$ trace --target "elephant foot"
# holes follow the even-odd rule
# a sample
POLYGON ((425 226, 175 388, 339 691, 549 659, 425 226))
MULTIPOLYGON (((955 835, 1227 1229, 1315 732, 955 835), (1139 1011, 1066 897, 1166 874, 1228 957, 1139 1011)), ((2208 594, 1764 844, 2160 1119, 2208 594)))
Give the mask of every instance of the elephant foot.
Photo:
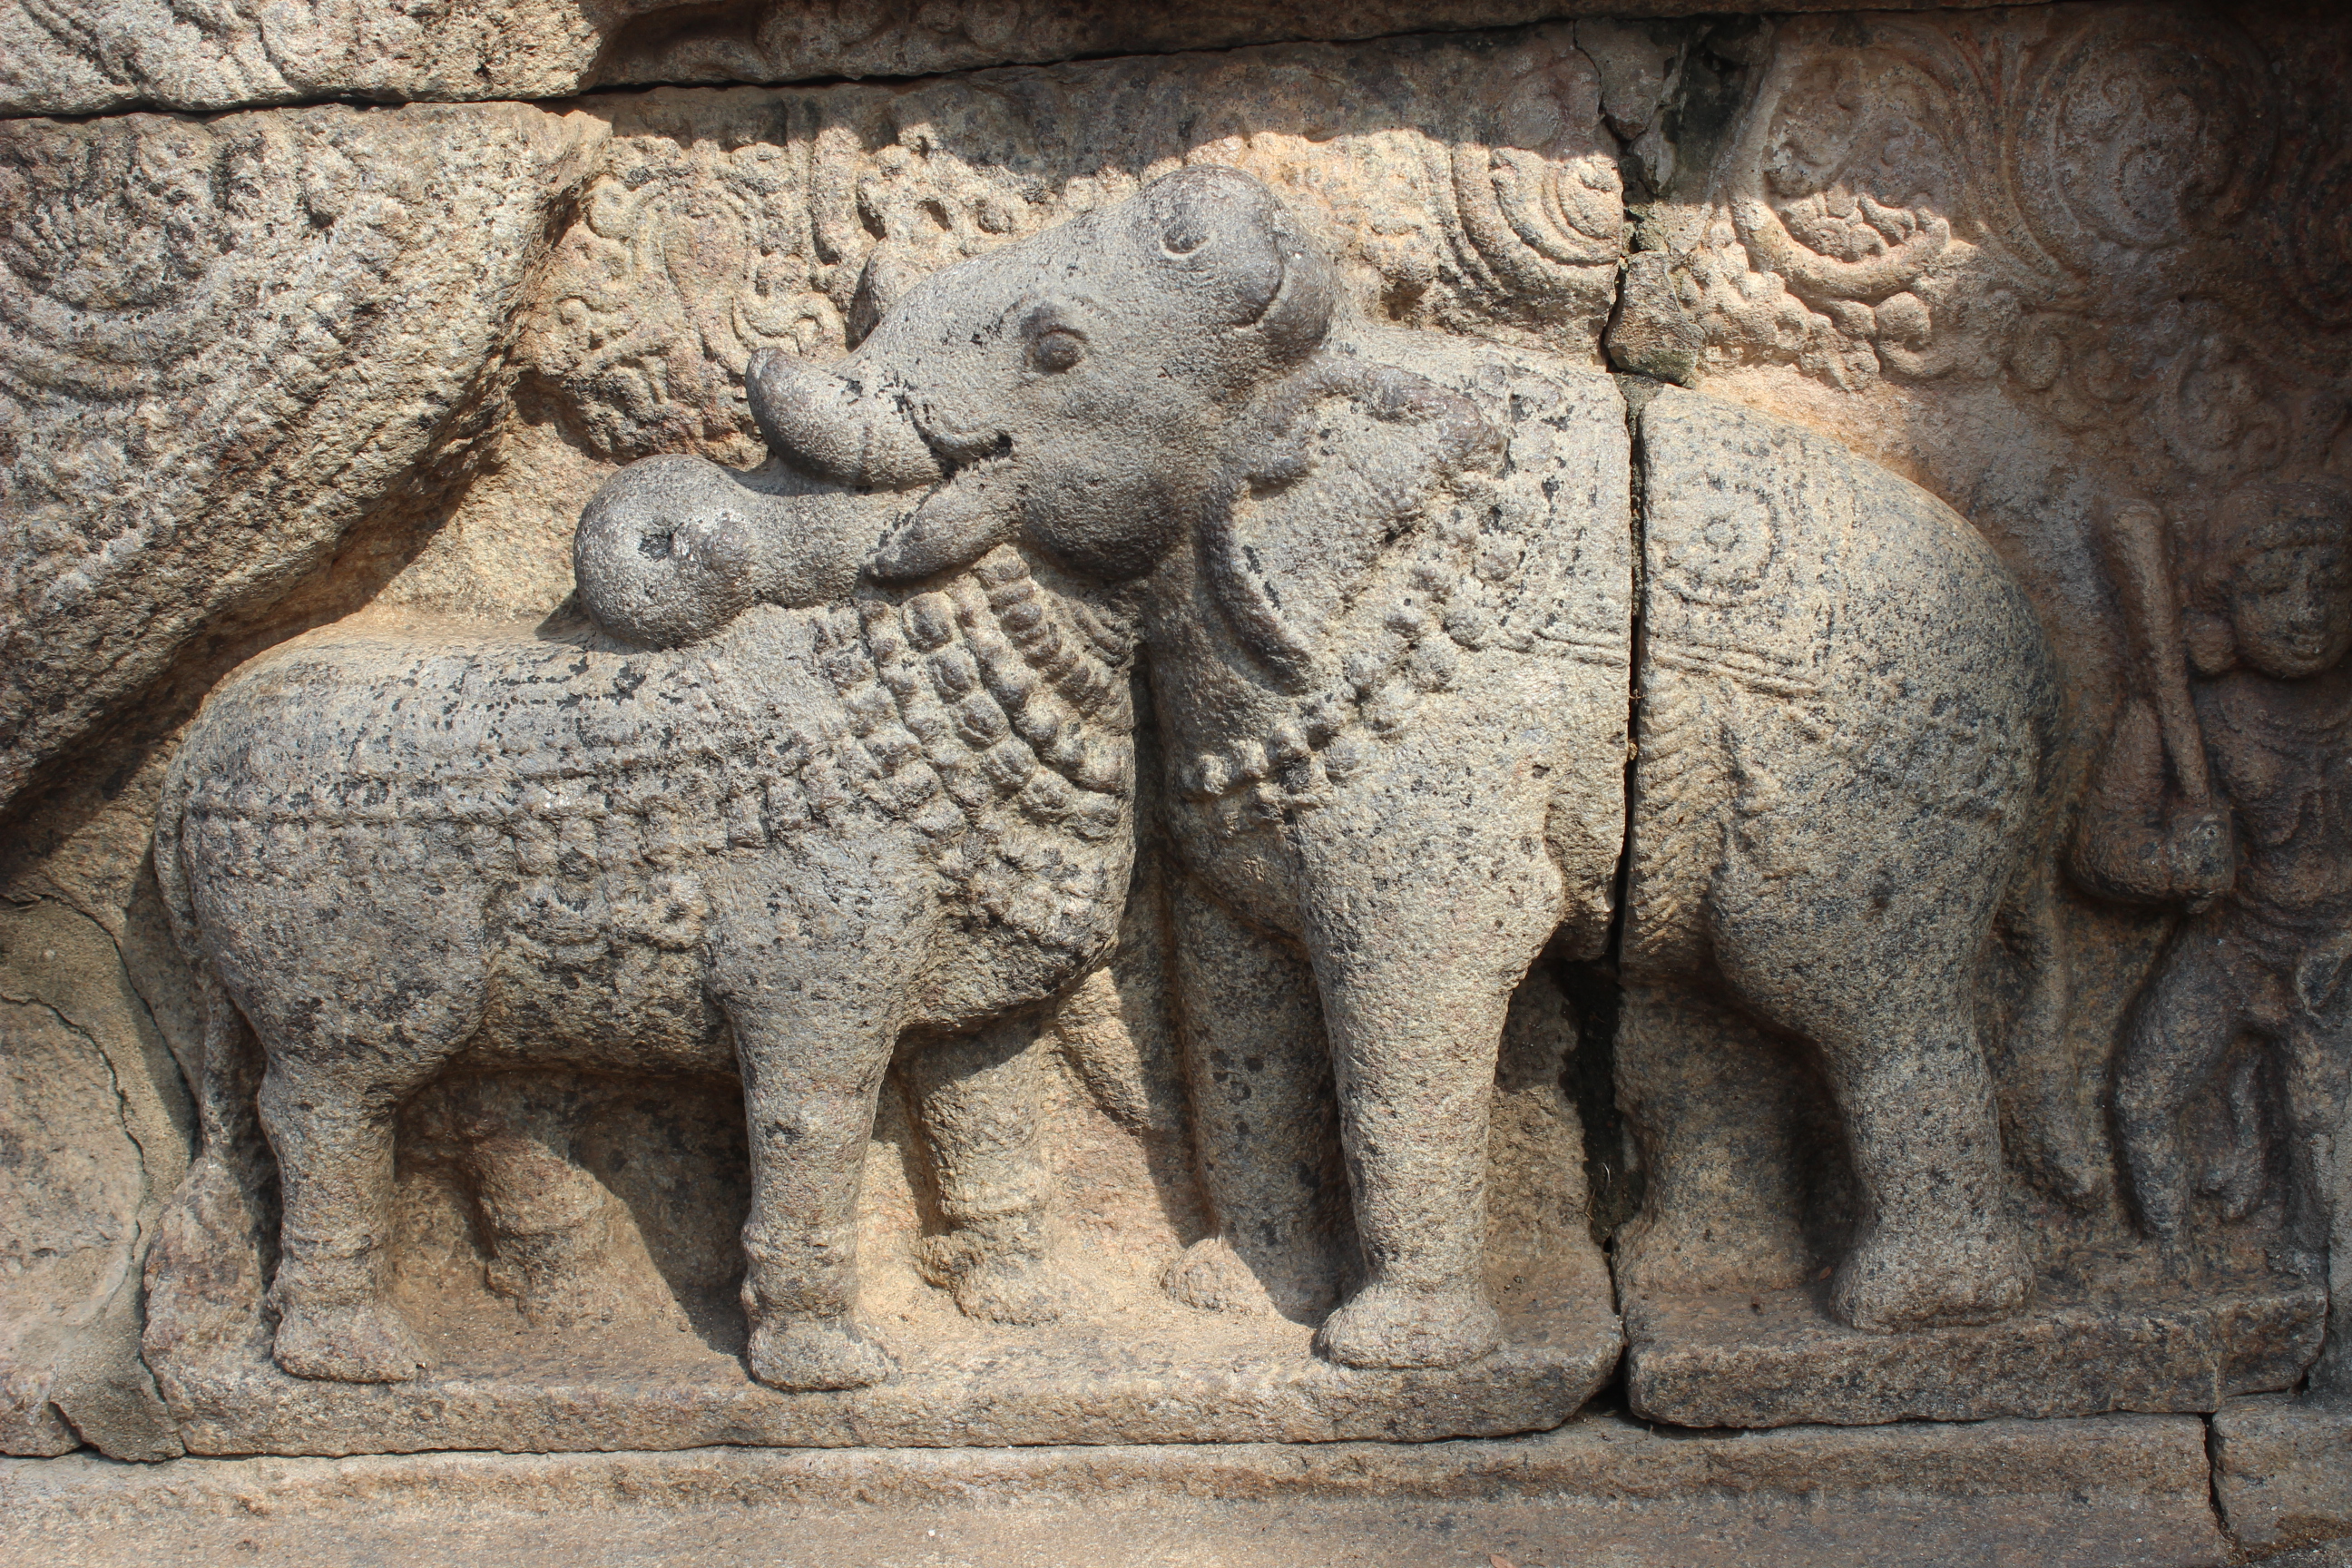
POLYGON ((1466 1364, 1494 1352, 1501 1342, 1501 1320, 1480 1286, 1420 1290, 1378 1281, 1368 1286, 1328 1319, 1316 1337, 1317 1351, 1335 1363, 1362 1368, 1447 1368, 1466 1364))
POLYGON ((1032 1253, 962 1255, 949 1260, 927 1261, 923 1273, 934 1283, 947 1287, 961 1311, 968 1318, 1006 1325, 1034 1326, 1058 1322, 1080 1288, 1065 1269, 1046 1257, 1032 1253))
POLYGON ((897 1369, 892 1358, 845 1319, 784 1319, 754 1326, 746 1354, 754 1376, 764 1384, 789 1392, 846 1389, 867 1386, 887 1381, 897 1369))
POLYGON ((370 1302, 334 1307, 282 1309, 274 1342, 274 1358, 281 1369, 293 1375, 312 1380, 370 1384, 406 1382, 415 1378, 427 1361, 421 1345, 401 1315, 390 1306, 370 1302))
POLYGON ((1883 1228, 1851 1253, 1832 1283, 1831 1306, 1836 1316, 1855 1328, 1874 1332, 1895 1332, 1998 1321, 2021 1310, 2032 1293, 2032 1268, 2017 1239, 2000 1230, 1969 1239, 1923 1226, 1917 1234, 1891 1238, 1883 1228))
POLYGON ((1811 1269, 1811 1253, 1795 1221, 1784 1215, 1710 1215, 1697 1219, 1664 1218, 1644 1214, 1619 1229, 1614 1239, 1615 1273, 1622 1296, 1693 1295, 1716 1290, 1790 1289, 1803 1283, 1811 1269))

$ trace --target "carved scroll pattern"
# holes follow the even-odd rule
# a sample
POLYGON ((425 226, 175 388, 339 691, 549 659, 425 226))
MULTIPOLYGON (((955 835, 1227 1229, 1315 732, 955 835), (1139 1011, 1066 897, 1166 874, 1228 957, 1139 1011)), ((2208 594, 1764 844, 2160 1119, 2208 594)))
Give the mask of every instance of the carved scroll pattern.
POLYGON ((1376 317, 1520 341, 1591 361, 1612 300, 1626 224, 1612 146, 1600 122, 1598 78, 1564 27, 1537 28, 1508 49, 1310 46, 1003 72, 903 92, 858 88, 727 94, 724 110, 650 100, 607 142, 553 246, 521 358, 589 448, 620 460, 681 447, 745 462, 757 457, 740 376, 751 353, 771 345, 824 359, 854 344, 898 295, 929 272, 1129 195, 1153 177, 1188 163, 1232 163, 1265 178, 1324 231, 1362 309, 1376 317))
POLYGON ((1846 391, 1886 381, 1999 383, 2063 430, 2137 445, 2153 426, 2170 463, 2222 481, 2324 458, 2341 419, 2351 182, 2340 110, 2300 79, 2321 74, 2199 5, 2132 10, 2063 7, 2028 18, 1875 19, 1859 50, 1808 22, 1787 28, 1689 246, 1674 258, 1673 286, 1711 365, 1784 364, 1846 391), (2305 324, 2282 334, 2273 321, 2283 304, 2305 324))

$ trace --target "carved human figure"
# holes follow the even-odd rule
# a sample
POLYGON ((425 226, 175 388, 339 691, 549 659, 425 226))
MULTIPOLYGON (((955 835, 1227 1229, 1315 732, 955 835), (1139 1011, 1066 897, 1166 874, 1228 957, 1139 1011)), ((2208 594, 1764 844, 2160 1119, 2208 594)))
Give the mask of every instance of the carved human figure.
POLYGON ((2352 1393, 2343 1320, 2352 1243, 2352 488, 2330 478, 2248 483, 2224 500, 2216 547, 2196 573, 2185 607, 2165 564, 2163 516, 2143 502, 2116 509, 2110 560, 2125 601, 2136 651, 2127 697, 2096 773, 2074 853, 2078 875, 2107 895, 2184 910, 2133 1007, 2115 1070, 2116 1115, 2135 1207, 2150 1235, 2177 1245, 2189 1229, 2195 1177, 2181 1121, 2189 1102, 2223 1069, 2237 1148, 2206 1181, 2236 1214, 2250 1210, 2264 1193, 2273 1102, 2285 1145, 2288 1226, 2300 1268, 2336 1275, 2329 1346, 2314 1384, 2352 1393))

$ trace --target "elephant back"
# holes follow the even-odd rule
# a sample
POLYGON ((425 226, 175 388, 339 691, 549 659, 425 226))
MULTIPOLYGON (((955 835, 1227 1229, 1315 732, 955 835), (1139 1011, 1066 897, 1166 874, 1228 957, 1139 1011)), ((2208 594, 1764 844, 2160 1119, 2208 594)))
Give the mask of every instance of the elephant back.
POLYGON ((1764 877, 1842 850, 1838 833, 1876 832, 1964 853, 1980 829, 2005 837, 2036 807, 2054 729, 2057 688, 2042 626, 2021 589, 1985 539, 1939 499, 1821 435, 1751 410, 1675 389, 1662 389, 1642 408, 1637 426, 1643 508, 1642 702, 1633 816, 1633 936, 1658 955, 1696 937, 1697 906, 1716 892, 1727 854, 1767 863, 1744 868, 1764 877))

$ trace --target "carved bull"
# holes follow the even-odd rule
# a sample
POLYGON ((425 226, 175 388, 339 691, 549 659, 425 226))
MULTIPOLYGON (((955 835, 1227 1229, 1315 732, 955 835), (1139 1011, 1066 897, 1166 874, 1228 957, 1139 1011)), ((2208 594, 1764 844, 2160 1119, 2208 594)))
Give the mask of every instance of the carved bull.
MULTIPOLYGON (((931 453, 952 475, 867 562, 877 579, 919 582, 1017 541, 1087 576, 1138 584, 1181 857, 1192 879, 1177 919, 1196 1056, 1237 1061, 1252 1027, 1215 1010, 1255 983, 1254 926, 1299 944, 1327 1023, 1365 1278, 1319 1332, 1323 1352, 1352 1365, 1450 1365, 1485 1353, 1499 1331, 1480 1278, 1486 1109, 1507 998, 1547 943, 1599 954, 1616 922, 1622 971, 1635 984, 1706 984, 1814 1049, 1843 1117, 1868 1218, 1837 1274, 1835 1310, 1871 1330, 1990 1320, 2023 1303, 2032 1276, 2003 1201, 2000 1132, 1975 983, 2000 910, 2036 907, 2057 687, 2037 616, 1985 542, 1934 498, 1817 437, 1669 388, 1628 416, 1609 380, 1536 355, 1367 327, 1340 311, 1332 268, 1265 189, 1237 173, 1199 167, 1054 235, 935 275, 899 305, 839 377, 777 359, 754 373, 787 449, 931 453), (1195 279, 1246 276, 1253 309, 1202 332, 1195 279), (1089 258, 1051 274, 1028 258, 1083 231, 1089 258), (1130 273, 1170 290, 1160 315, 1138 314, 1130 273)), ((1239 1119, 1202 1114, 1204 1169, 1229 1229, 1292 1158, 1239 1119)), ((2033 921, 2017 1061, 2046 1062, 2063 994, 2046 922, 2033 921)), ((2062 1096, 2022 1097, 2026 1154, 2080 1175, 2062 1096)))

